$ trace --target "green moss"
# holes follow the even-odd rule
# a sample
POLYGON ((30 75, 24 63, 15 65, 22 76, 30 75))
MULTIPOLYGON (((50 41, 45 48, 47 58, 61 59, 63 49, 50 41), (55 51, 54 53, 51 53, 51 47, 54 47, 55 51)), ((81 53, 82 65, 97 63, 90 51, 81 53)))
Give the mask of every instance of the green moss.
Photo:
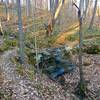
POLYGON ((18 44, 16 39, 12 40, 5 40, 6 45, 10 46, 8 47, 14 47, 18 45, 16 44, 18 44))
POLYGON ((54 44, 56 39, 56 35, 53 35, 47 38, 48 47, 49 45, 50 47, 54 44))
POLYGON ((1 46, 0 47, 0 52, 3 52, 9 49, 9 46, 5 43, 1 46))
POLYGON ((30 53, 27 55, 28 57, 29 64, 33 64, 32 65, 36 64, 35 54, 34 53, 30 53))

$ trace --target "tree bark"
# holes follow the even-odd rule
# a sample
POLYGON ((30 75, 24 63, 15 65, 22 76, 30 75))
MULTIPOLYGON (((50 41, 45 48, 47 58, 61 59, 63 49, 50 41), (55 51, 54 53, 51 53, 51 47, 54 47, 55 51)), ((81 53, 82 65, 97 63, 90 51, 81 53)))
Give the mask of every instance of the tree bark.
POLYGON ((24 55, 24 35, 22 27, 22 23, 21 12, 21 0, 17 0, 17 5, 18 11, 17 9, 18 13, 17 11, 18 15, 18 21, 19 35, 19 58, 20 56, 19 60, 20 58, 20 63, 23 64, 24 62, 24 58, 25 60, 24 55))
POLYGON ((53 16, 54 14, 54 0, 50 0, 50 10, 52 14, 53 16))
POLYGON ((3 0, 1 0, 1 3, 3 3, 3 0))
POLYGON ((84 7, 84 0, 80 0, 79 7, 79 8, 81 12, 81 17, 83 15, 84 7))
POLYGON ((9 4, 9 0, 6 0, 7 4, 8 6, 9 4))
POLYGON ((89 29, 92 29, 93 24, 96 12, 97 6, 97 0, 95 0, 94 11, 93 9, 93 14, 89 27, 89 29))
POLYGON ((55 12, 58 6, 58 2, 60 1, 56 0, 55 0, 54 5, 54 10, 55 12))
MULTIPOLYGON (((84 83, 83 72, 83 68, 82 67, 83 63, 82 58, 83 52, 82 54, 83 43, 83 39, 82 26, 83 23, 82 18, 80 7, 79 9, 78 7, 74 2, 73 5, 75 5, 77 7, 78 11, 78 15, 79 27, 79 65, 80 79, 80 83, 84 83)), ((81 0, 80 1, 81 3, 81 0)))
POLYGON ((89 5, 89 0, 85 0, 85 8, 84 13, 83 17, 84 15, 84 21, 86 19, 88 7, 89 5))
POLYGON ((30 7, 31 5, 30 0, 26 0, 26 14, 28 18, 30 15, 30 7))
POLYGON ((14 0, 11 0, 11 3, 14 4, 14 0))
POLYGON ((6 20, 9 21, 10 17, 9 19, 10 16, 9 15, 8 4, 6 0, 5 5, 5 10, 6 16, 6 20))
MULTIPOLYGON (((53 8, 52 7, 52 1, 54 5, 54 1, 55 0, 51 1, 53 0, 50 0, 50 7, 51 9, 50 10, 52 14, 52 17, 46 28, 46 32, 47 36, 51 36, 51 34, 53 30, 55 23, 59 15, 61 9, 64 3, 64 0, 61 0, 55 12, 54 10, 52 13, 53 8)), ((53 5, 53 7, 54 7, 54 6, 53 5)))

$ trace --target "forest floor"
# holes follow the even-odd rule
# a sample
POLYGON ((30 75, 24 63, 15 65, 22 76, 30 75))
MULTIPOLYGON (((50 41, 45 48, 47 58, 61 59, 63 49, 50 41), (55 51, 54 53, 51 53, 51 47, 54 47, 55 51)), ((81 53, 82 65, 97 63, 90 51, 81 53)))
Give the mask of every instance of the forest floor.
MULTIPOLYGON (((74 94, 74 90, 78 83, 79 79, 79 69, 77 66, 76 68, 72 73, 68 73, 64 75, 66 84, 65 86, 61 86, 61 85, 55 82, 50 79, 45 75, 38 75, 36 74, 34 75, 32 80, 25 76, 20 76, 16 71, 16 67, 18 66, 14 63, 12 63, 11 59, 14 59, 15 56, 17 56, 17 54, 16 50, 11 50, 4 52, 0 57, 0 67, 2 71, 2 76, 0 73, 0 100, 4 100, 7 98, 11 98, 8 100, 79 100, 74 94)), ((83 69, 84 73, 84 77, 87 82, 87 88, 94 93, 94 95, 88 94, 91 95, 94 99, 92 100, 100 100, 100 55, 96 55, 84 54, 83 57, 83 62, 86 63, 88 62, 88 65, 85 65, 84 63, 83 69)), ((74 62, 78 63, 78 55, 74 55, 72 59, 74 62)), ((86 100, 90 100, 88 99, 83 99, 86 100)))
MULTIPOLYGON (((76 68, 72 73, 68 73, 64 75, 65 80, 66 84, 63 86, 60 85, 60 84, 53 81, 47 76, 43 74, 41 75, 39 75, 35 73, 32 77, 32 79, 28 78, 26 74, 22 76, 18 73, 16 68, 19 66, 17 64, 12 62, 11 59, 14 59, 17 55, 18 57, 17 51, 15 48, 14 50, 10 50, 6 51, 1 54, 0 55, 0 100, 5 100, 9 98, 9 100, 79 100, 77 96, 74 94, 75 90, 75 88, 77 85, 79 81, 79 69, 77 66, 76 68)), ((93 55, 84 53, 83 58, 83 62, 84 64, 83 69, 84 73, 84 77, 87 83, 87 88, 95 94, 87 94, 93 97, 93 100, 100 100, 100 53, 99 55, 95 54, 93 55)), ((66 45, 72 47, 78 44, 79 42, 78 40, 72 41, 68 41, 66 38, 74 34, 78 31, 78 24, 74 24, 76 25, 71 26, 67 32, 62 33, 58 35, 54 44, 54 47, 60 45, 66 45)), ((72 61, 78 64, 78 55, 76 54, 74 55, 72 55, 72 61)), ((95 38, 93 37, 89 37, 85 40, 89 39, 93 40, 95 38)), ((87 98, 83 100, 90 100, 92 99, 87 98)), ((2 45, 2 41, 1 39, 1 43, 2 45)), ((32 72, 34 72, 33 70, 32 72)))
MULTIPOLYGON (((19 66, 17 64, 12 62, 12 58, 13 60, 17 55, 18 57, 17 51, 15 48, 14 50, 10 50, 6 51, 1 54, 0 55, 0 100, 79 100, 74 93, 75 92, 75 88, 77 85, 79 81, 79 69, 77 66, 75 69, 72 73, 68 73, 64 75, 65 80, 66 84, 63 86, 60 85, 60 84, 53 81, 47 76, 43 74, 41 75, 36 74, 32 75, 32 79, 28 78, 26 74, 22 76, 18 73, 16 68, 19 66)), ((87 83, 86 84, 88 89, 94 93, 95 94, 89 94, 87 95, 93 97, 93 99, 91 99, 87 98, 83 100, 100 100, 100 54, 96 55, 98 54, 91 55, 93 54, 88 54, 84 53, 83 56, 83 61, 84 65, 83 67, 84 77, 87 83)), ((78 23, 77 23, 68 28, 70 29, 69 30, 58 35, 54 44, 54 46, 65 45, 72 47, 78 44, 79 42, 78 40, 71 42, 73 41, 68 41, 66 38, 73 34, 77 32, 79 28, 78 23)), ((17 20, 15 20, 16 18, 13 20, 11 20, 7 22, 6 21, 2 22, 2 24, 3 28, 7 30, 11 30, 11 28, 14 32, 18 30, 17 25, 17 20)), ((72 61, 78 64, 78 55, 76 54, 74 55, 72 55, 72 61)), ((24 20, 23 27, 24 25, 23 30, 27 28, 28 25, 25 23, 28 23, 24 17, 23 18, 23 22, 24 20)), ((48 20, 48 14, 45 15, 47 17, 44 17, 44 10, 43 13, 41 17, 43 21, 43 18, 48 20)), ((92 37, 94 38, 87 36, 89 37, 85 39, 87 40, 88 39, 92 40, 96 38, 92 37)), ((30 19, 29 23, 31 24, 32 23, 33 19, 30 19)), ((2 40, 0 38, 0 44, 2 44, 2 40)), ((41 13, 38 13, 39 15, 38 14, 40 20, 40 14, 41 13)), ((32 72, 34 72, 33 69, 32 72)), ((2 14, 1 16, 3 16, 2 14)), ((33 25, 29 25, 31 26, 33 25)), ((99 26, 100 28, 100 25, 99 26)), ((100 38, 100 35, 99 36, 100 38)))
POLYGON ((60 34, 57 39, 55 43, 58 44, 63 44, 64 42, 64 44, 69 40, 66 40, 67 37, 71 35, 76 33, 78 31, 79 27, 78 23, 75 24, 69 27, 68 31, 60 34))

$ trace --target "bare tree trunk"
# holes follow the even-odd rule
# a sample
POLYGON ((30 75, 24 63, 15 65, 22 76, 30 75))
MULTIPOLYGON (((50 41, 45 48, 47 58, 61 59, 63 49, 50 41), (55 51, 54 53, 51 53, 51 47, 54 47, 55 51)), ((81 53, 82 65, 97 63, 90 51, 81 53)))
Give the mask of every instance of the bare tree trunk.
POLYGON ((86 19, 88 7, 89 5, 89 0, 85 0, 85 8, 84 13, 83 17, 84 15, 84 21, 86 19))
MULTIPOLYGON (((51 11, 55 8, 52 8, 52 2, 53 2, 54 5, 54 0, 53 1, 50 0, 50 6, 51 4, 50 8, 51 8, 50 10, 52 14, 52 17, 49 22, 47 27, 46 28, 46 32, 47 36, 51 36, 55 23, 58 17, 62 7, 64 3, 64 0, 60 0, 60 2, 55 12, 53 10, 53 12, 51 11)), ((54 7, 54 6, 53 5, 53 7, 54 7)))
POLYGON ((79 7, 79 8, 81 11, 81 15, 83 15, 84 7, 84 0, 80 0, 79 7))
POLYGON ((1 18, 0 20, 0 35, 4 35, 3 28, 2 27, 1 18))
POLYGON ((83 56, 82 52, 83 44, 83 40, 82 27, 82 17, 80 15, 79 20, 79 27, 80 25, 79 32, 79 64, 80 68, 79 66, 80 70, 80 82, 84 83, 83 82, 84 80, 83 76, 83 72, 82 63, 83 63, 82 58, 82 54, 83 56))
POLYGON ((9 0, 6 0, 7 4, 8 6, 9 4, 9 0))
POLYGON ((17 4, 18 12, 18 21, 19 35, 19 51, 20 63, 24 64, 22 63, 24 63, 24 58, 25 60, 24 55, 24 35, 22 27, 22 23, 21 12, 21 0, 17 0, 17 4))
POLYGON ((91 14, 93 10, 92 4, 93 6, 93 0, 89 0, 89 2, 88 13, 87 12, 88 16, 88 20, 92 19, 91 18, 91 14))
POLYGON ((1 3, 3 3, 3 0, 1 0, 1 3))
MULTIPOLYGON (((79 9, 78 7, 74 2, 73 4, 77 7, 78 11, 78 15, 79 27, 79 64, 80 78, 80 83, 83 83, 84 80, 83 75, 82 62, 83 64, 82 57, 82 50, 83 44, 83 40, 82 27, 83 22, 82 21, 82 16, 80 8, 81 8, 79 5, 79 9)), ((80 0, 80 4, 81 4, 82 0, 80 0)))
POLYGON ((50 11, 50 0, 48 0, 47 5, 48 3, 48 11, 50 11))
POLYGON ((53 16, 54 14, 54 0, 50 0, 50 10, 52 14, 53 16))
POLYGON ((83 18, 82 17, 80 8, 74 3, 73 4, 77 7, 78 11, 78 15, 79 25, 79 68, 80 76, 80 80, 75 90, 75 94, 79 97, 79 100, 84 100, 84 97, 86 97, 86 91, 87 89, 85 84, 85 80, 83 76, 83 63, 82 59, 83 51, 82 53, 83 43, 83 36, 82 29, 83 19, 82 21, 83 18))
POLYGON ((59 1, 57 0, 55 0, 54 5, 54 10, 55 12, 58 6, 59 1))
POLYGON ((100 7, 98 5, 98 26, 100 29, 100 7))
POLYGON ((96 12, 97 6, 97 0, 95 0, 94 11, 93 9, 93 14, 89 27, 89 29, 92 29, 93 24, 96 12))
POLYGON ((5 5, 5 9, 6 17, 6 21, 8 18, 8 8, 6 2, 5 5))
POLYGON ((30 5, 30 0, 26 0, 26 14, 28 18, 30 15, 30 9, 31 3, 30 5))
POLYGON ((11 0, 11 3, 14 4, 14 0, 11 0))
MULTIPOLYGON (((26 0, 26 12, 27 20, 28 22, 30 15, 31 17, 31 11, 30 10, 31 4, 30 0, 26 0)), ((26 24, 28 24, 27 31, 28 33, 29 31, 29 23, 26 24)))
POLYGON ((9 5, 9 0, 6 0, 5 5, 6 13, 7 21, 11 20, 10 19, 10 16, 8 7, 9 5))

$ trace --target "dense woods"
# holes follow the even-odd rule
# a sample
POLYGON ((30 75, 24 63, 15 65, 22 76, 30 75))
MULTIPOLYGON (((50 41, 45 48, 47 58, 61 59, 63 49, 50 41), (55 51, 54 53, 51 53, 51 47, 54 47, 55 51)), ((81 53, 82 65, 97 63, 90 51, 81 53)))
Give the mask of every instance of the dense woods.
POLYGON ((100 1, 98 0, 0 0, 0 100, 99 100, 100 98, 100 1))

